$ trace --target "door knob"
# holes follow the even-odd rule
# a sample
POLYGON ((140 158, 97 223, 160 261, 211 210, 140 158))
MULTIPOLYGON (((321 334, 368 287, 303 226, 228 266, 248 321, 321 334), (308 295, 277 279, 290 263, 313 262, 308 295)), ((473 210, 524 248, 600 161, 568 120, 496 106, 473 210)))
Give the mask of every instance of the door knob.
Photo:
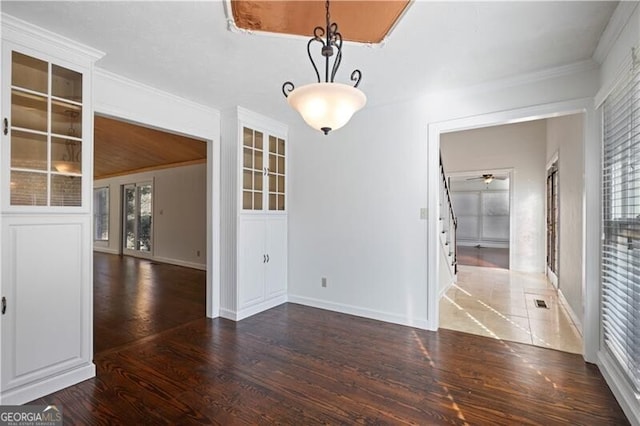
POLYGON ((1 312, 3 316, 6 312, 7 304, 6 297, 2 297, 1 304, 1 312))

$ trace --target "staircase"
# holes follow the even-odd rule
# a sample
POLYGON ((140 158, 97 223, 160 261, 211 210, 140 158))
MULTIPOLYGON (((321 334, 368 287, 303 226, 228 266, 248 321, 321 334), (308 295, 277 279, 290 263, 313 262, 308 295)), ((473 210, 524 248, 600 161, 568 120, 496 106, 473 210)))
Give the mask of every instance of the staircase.
MULTIPOLYGON (((441 156, 440 157, 440 173, 441 177, 440 182, 440 215, 439 219, 440 227, 440 236, 441 248, 446 258, 446 262, 449 267, 450 278, 450 282, 455 282, 457 274, 457 248, 456 243, 457 221, 453 208, 449 186, 449 183, 446 177, 441 156)), ((440 270, 441 280, 442 281, 447 271, 440 270)))

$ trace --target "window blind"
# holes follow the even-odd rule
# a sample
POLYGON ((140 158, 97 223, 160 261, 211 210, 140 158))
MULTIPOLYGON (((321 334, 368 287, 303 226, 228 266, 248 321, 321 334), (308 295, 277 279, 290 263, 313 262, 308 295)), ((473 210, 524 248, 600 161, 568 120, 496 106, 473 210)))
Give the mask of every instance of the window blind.
POLYGON ((602 189, 603 201, 602 224, 603 233, 602 246, 602 328, 604 345, 618 362, 636 392, 640 392, 640 72, 640 68, 634 59, 630 72, 619 83, 603 104, 603 140, 602 189))

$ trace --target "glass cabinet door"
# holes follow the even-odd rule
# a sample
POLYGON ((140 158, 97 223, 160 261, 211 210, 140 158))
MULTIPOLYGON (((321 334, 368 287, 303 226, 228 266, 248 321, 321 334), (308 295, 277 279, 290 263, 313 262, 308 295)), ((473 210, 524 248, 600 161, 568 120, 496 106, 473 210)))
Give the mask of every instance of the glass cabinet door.
POLYGON ((243 126, 242 131, 242 179, 242 197, 241 204, 243 210, 262 211, 285 211, 285 190, 286 186, 285 177, 285 140, 269 134, 243 126))
POLYGON ((264 133, 243 126, 243 147, 242 208, 245 210, 262 210, 263 208, 264 149, 264 133))
POLYGON ((285 140, 273 136, 269 136, 269 164, 268 168, 269 184, 269 190, 268 209, 271 211, 285 211, 285 140))
POLYGON ((82 120, 83 116, 82 91, 82 74, 18 52, 12 51, 11 62, 10 179, 10 206, 81 206, 82 172, 82 120))

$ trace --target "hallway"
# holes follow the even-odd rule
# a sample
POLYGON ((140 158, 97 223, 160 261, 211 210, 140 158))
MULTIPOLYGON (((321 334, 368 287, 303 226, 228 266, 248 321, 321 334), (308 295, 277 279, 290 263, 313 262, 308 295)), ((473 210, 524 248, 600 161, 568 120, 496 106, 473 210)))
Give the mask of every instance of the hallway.
POLYGON ((144 259, 94 252, 94 354, 130 343, 189 322, 206 316, 206 271, 149 261, 144 259))
POLYGON ((440 327, 503 340, 529 344, 578 354, 582 354, 582 340, 581 336, 559 300, 555 289, 542 274, 516 272, 503 269, 468 266, 459 266, 458 280, 440 300, 440 327), (547 308, 536 306, 536 299, 546 302, 547 308))

